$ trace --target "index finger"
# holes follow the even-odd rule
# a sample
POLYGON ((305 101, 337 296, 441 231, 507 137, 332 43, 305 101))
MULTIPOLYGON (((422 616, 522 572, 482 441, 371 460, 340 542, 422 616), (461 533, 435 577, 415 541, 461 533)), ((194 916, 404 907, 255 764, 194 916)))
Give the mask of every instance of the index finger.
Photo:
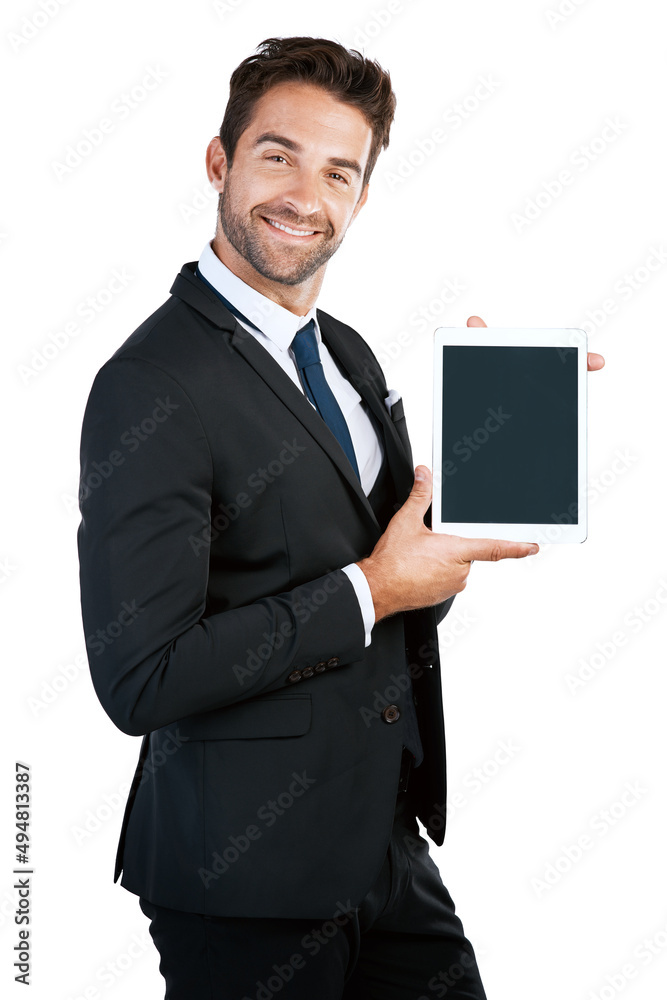
POLYGON ((459 547, 459 553, 465 561, 479 560, 484 561, 497 561, 507 558, 522 558, 528 555, 535 554, 539 551, 539 546, 535 543, 519 542, 506 540, 482 538, 478 539, 462 538, 459 547))

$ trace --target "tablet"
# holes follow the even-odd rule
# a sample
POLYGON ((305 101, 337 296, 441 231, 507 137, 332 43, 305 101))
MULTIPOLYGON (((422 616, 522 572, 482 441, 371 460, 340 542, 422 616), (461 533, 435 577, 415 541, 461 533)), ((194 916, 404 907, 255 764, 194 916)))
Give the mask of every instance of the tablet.
POLYGON ((587 534, 587 337, 582 329, 439 328, 434 333, 434 402, 432 530, 476 538, 494 538, 542 544, 584 542, 587 534))

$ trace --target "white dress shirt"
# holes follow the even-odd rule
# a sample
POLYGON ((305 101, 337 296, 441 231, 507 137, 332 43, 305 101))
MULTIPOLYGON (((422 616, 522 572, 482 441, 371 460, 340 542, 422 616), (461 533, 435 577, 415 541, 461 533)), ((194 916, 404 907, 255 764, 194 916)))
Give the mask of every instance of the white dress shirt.
MULTIPOLYGON (((314 304, 305 316, 299 317, 253 288, 232 272, 217 256, 208 242, 197 263, 201 274, 245 316, 261 329, 256 330, 241 320, 237 320, 272 356, 305 395, 294 356, 290 346, 298 330, 313 319, 324 375, 340 407, 349 429, 360 474, 361 486, 367 496, 370 492, 380 470, 383 459, 383 444, 362 404, 362 397, 340 371, 322 339, 314 304)), ((365 631, 365 646, 371 643, 371 631, 375 621, 375 613, 370 588, 363 572, 354 562, 341 568, 350 578, 358 598, 365 631)))

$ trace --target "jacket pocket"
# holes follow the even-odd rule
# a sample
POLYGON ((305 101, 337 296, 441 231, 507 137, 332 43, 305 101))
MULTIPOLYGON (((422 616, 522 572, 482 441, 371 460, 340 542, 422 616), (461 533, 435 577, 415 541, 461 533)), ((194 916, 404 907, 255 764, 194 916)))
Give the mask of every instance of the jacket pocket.
POLYGON ((412 451, 409 439, 402 397, 391 406, 390 416, 403 446, 407 457, 410 464, 413 465, 413 460, 412 451))
POLYGON ((307 693, 259 697, 206 712, 194 714, 170 724, 169 729, 176 729, 179 738, 186 740, 213 740, 293 737, 306 734, 310 729, 312 712, 311 695, 307 693))

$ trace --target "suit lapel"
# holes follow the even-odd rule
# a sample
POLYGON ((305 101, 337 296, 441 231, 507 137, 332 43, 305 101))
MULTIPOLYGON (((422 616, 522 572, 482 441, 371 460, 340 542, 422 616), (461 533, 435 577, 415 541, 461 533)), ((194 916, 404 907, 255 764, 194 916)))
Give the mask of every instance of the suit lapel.
MULTIPOLYGON (((239 353, 258 375, 300 422, 327 454, 354 494, 362 511, 378 537, 381 532, 376 516, 346 455, 337 439, 306 397, 276 361, 236 319, 223 304, 214 291, 208 288, 194 273, 196 262, 185 264, 170 289, 171 293, 182 299, 204 315, 225 333, 228 348, 239 353)), ((391 423, 388 412, 386 419, 391 423)))
POLYGON ((384 380, 378 366, 370 367, 368 362, 363 372, 354 357, 350 343, 341 332, 336 320, 318 308, 317 313, 323 340, 331 353, 341 366, 344 372, 365 401, 379 422, 383 433, 387 457, 399 504, 403 503, 412 489, 414 474, 398 432, 383 400, 384 380))
POLYGON ((264 381, 279 397, 328 455, 340 474, 346 481, 375 528, 380 529, 372 508, 350 463, 338 440, 303 393, 270 354, 257 342, 256 338, 237 323, 231 339, 231 344, 255 370, 264 381))

